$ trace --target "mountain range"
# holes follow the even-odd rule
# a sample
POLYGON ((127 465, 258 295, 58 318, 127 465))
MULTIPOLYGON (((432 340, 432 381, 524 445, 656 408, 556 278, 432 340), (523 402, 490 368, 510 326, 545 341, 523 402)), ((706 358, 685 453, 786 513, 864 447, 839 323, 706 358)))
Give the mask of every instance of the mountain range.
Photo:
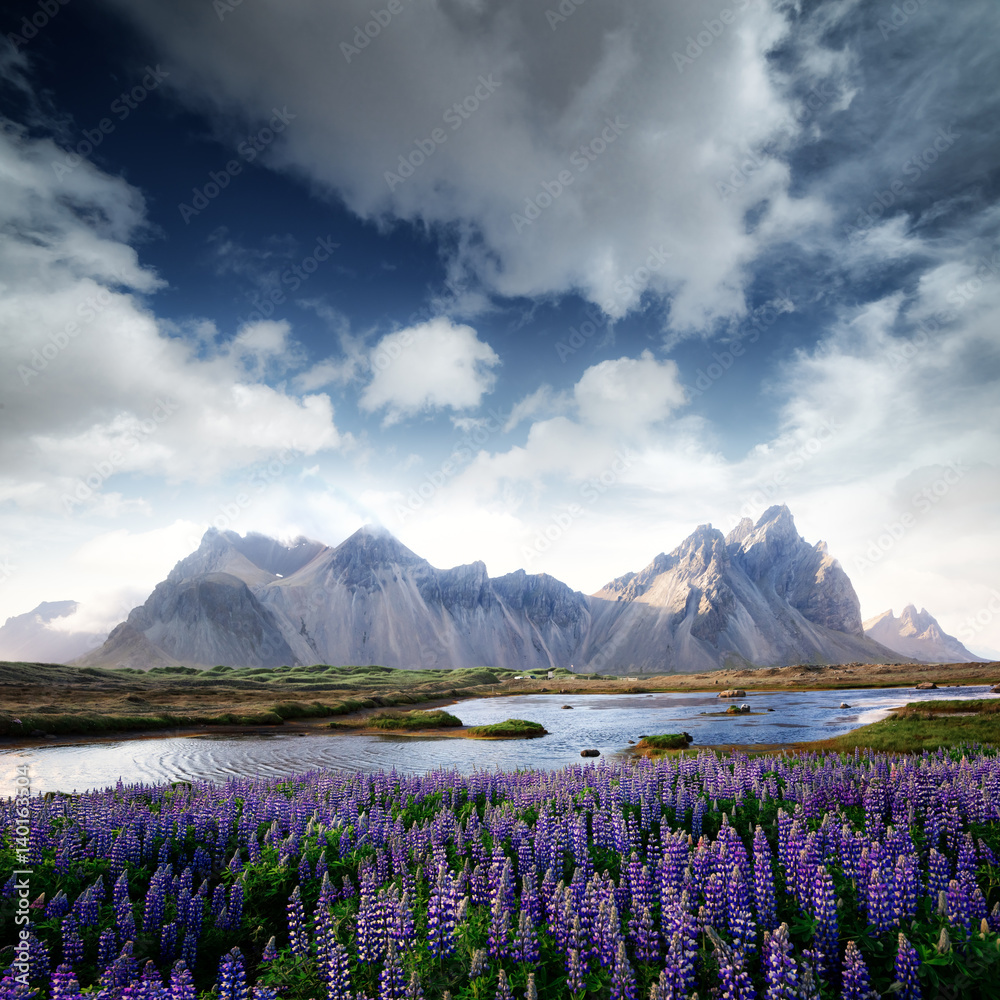
POLYGON ((901 655, 913 657, 930 662, 949 663, 988 662, 971 653, 958 639, 945 633, 935 618, 923 608, 918 612, 914 604, 908 604, 897 619, 891 609, 864 622, 864 634, 901 655))
POLYGON ((73 614, 79 606, 77 601, 70 600, 43 602, 31 611, 8 618, 0 630, 0 660, 64 663, 100 646, 107 634, 84 631, 65 631, 52 627, 54 623, 73 614))
POLYGON ((799 536, 787 506, 769 508, 756 523, 744 518, 727 536, 710 525, 700 526, 672 552, 658 554, 646 568, 613 580, 589 597, 547 575, 516 572, 491 579, 482 561, 445 570, 433 567, 382 528, 364 526, 335 548, 303 538, 287 545, 262 535, 209 529, 196 552, 179 562, 148 599, 111 632, 103 646, 78 660, 79 664, 146 667, 168 664, 254 666, 325 662, 432 668, 483 665, 514 669, 569 667, 579 672, 632 674, 706 670, 721 667, 823 663, 900 661, 899 655, 864 633, 857 596, 847 575, 822 542, 811 546, 799 536))

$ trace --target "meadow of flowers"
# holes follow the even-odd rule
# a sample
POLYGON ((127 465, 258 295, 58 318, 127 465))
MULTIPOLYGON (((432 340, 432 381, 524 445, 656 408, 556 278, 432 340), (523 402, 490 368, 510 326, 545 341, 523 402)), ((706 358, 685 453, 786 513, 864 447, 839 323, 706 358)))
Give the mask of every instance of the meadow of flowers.
POLYGON ((719 756, 709 752, 655 761, 574 766, 558 772, 312 773, 285 780, 241 779, 219 784, 132 785, 72 796, 31 797, 27 824, 16 816, 16 799, 1 803, 3 880, 0 999, 74 1000, 83 996, 148 1000, 319 998, 528 1000, 565 997, 657 1000, 843 997, 954 1000, 1000 996, 1000 760, 992 751, 970 750, 910 757, 881 755, 719 756), (17 824, 30 827, 25 853, 15 853, 17 824))

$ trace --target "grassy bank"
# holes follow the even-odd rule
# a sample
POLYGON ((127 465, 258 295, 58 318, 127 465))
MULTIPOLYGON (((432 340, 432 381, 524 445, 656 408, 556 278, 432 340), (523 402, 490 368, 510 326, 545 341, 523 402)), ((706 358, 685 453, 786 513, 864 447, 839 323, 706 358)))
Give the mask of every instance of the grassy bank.
POLYGON ((476 738, 529 738, 547 735, 547 731, 541 724, 531 721, 519 719, 509 719, 499 723, 474 727, 470 727, 468 731, 469 735, 476 738))
POLYGON ((364 720, 365 727, 389 731, 405 731, 462 727, 463 723, 459 718, 443 710, 433 711, 413 711, 405 713, 378 713, 364 720))
POLYGON ((796 746, 813 749, 851 752, 856 748, 869 748, 877 751, 912 753, 971 744, 1000 746, 1000 700, 978 701, 949 701, 911 703, 896 711, 888 718, 835 738, 796 746))

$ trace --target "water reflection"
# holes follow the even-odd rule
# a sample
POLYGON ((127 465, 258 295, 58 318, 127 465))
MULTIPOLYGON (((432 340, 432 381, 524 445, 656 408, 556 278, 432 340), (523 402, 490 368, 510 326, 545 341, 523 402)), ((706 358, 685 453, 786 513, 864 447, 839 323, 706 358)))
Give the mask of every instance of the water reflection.
POLYGON ((329 733, 301 736, 279 732, 243 736, 219 735, 144 738, 109 742, 77 743, 7 751, 0 754, 0 795, 11 795, 17 764, 29 764, 33 792, 85 790, 113 785, 119 778, 126 783, 189 780, 224 780, 231 776, 282 776, 314 768, 341 768, 366 771, 391 768, 412 773, 450 767, 466 773, 476 768, 558 768, 579 761, 579 750, 593 746, 606 755, 620 751, 643 734, 688 731, 697 745, 730 744, 775 744, 832 737, 883 718, 889 708, 908 702, 938 698, 992 698, 987 685, 930 691, 907 689, 747 693, 754 715, 719 716, 720 702, 714 694, 594 695, 532 695, 466 700, 448 708, 468 725, 480 725, 522 717, 542 723, 551 735, 539 739, 511 741, 472 741, 447 737, 419 738, 396 735, 369 736, 329 733))

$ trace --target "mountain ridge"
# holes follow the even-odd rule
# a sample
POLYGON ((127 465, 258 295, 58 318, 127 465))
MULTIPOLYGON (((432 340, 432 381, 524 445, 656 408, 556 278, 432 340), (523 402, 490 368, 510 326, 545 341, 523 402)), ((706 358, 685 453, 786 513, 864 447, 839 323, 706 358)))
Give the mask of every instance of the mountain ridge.
POLYGON ((482 561, 438 570, 383 528, 365 525, 335 547, 301 537, 288 545, 262 535, 208 530, 197 550, 182 560, 101 647, 77 661, 81 664, 139 666, 176 662, 190 665, 275 666, 284 663, 375 663, 405 667, 490 666, 520 669, 565 667, 609 673, 655 673, 805 662, 885 662, 899 657, 863 633, 858 599, 845 572, 821 542, 811 546, 799 536, 788 507, 770 507, 755 524, 745 519, 726 536, 709 524, 701 525, 669 553, 659 553, 642 571, 624 574, 587 596, 551 576, 518 570, 492 579, 482 561))

